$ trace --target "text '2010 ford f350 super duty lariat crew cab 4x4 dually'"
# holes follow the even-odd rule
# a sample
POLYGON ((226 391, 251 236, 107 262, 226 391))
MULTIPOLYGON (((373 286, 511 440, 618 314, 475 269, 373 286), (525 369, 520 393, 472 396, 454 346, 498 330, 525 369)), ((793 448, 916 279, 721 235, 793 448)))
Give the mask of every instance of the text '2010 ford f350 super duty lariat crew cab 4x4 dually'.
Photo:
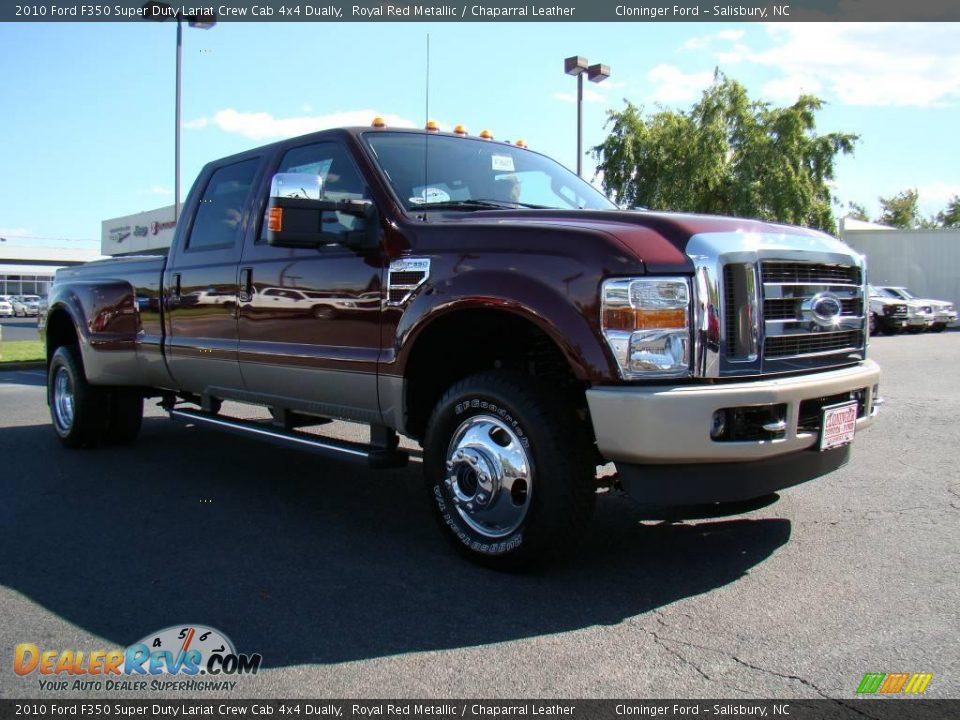
POLYGON ((171 417, 390 467, 407 462, 398 433, 421 442, 427 493, 444 533, 467 556, 493 566, 518 567, 565 554, 588 523, 597 488, 597 466, 613 462, 625 491, 646 505, 668 508, 747 501, 825 474, 847 463, 853 435, 875 417, 880 369, 866 357, 868 301, 863 259, 844 244, 820 232, 750 220, 621 210, 572 172, 524 146, 461 135, 375 127, 326 130, 208 163, 189 193, 168 256, 114 258, 58 271, 45 315, 50 405, 55 432, 69 448, 132 441, 138 433, 144 397, 158 396, 171 417), (360 446, 302 430, 334 418, 370 425, 370 444, 360 446), (273 421, 247 421, 222 413, 224 400, 268 407, 273 421))

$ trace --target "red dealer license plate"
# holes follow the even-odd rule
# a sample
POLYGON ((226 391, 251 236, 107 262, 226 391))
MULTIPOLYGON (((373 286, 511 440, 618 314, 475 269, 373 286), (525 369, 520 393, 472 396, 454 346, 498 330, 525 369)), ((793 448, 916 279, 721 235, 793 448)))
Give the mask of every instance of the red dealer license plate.
POLYGON ((820 446, 821 451, 828 450, 850 444, 853 440, 855 432, 857 415, 857 401, 835 405, 823 408, 822 427, 820 446))

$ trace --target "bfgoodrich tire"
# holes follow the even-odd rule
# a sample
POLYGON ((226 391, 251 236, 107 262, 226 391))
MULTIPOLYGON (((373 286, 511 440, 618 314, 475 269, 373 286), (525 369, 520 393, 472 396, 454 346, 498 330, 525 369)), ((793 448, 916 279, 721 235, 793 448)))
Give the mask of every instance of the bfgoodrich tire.
POLYGON ((595 468, 590 443, 571 402, 558 396, 555 388, 536 378, 516 373, 495 371, 472 376, 453 385, 438 402, 429 421, 424 442, 424 471, 429 499, 444 534, 463 555, 480 564, 504 570, 523 569, 548 563, 567 555, 578 542, 589 521, 595 497, 595 468))
POLYGON ((108 415, 108 396, 103 390, 87 383, 78 349, 74 346, 63 346, 58 348, 52 356, 48 372, 48 398, 54 430, 63 445, 69 448, 91 447, 99 445, 106 439, 108 415))

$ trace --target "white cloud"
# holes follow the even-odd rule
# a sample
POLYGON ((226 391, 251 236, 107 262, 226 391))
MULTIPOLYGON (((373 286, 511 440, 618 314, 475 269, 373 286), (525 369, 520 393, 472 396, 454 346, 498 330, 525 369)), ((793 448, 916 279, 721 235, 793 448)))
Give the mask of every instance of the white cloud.
MULTIPOLYGON (((267 112, 242 112, 231 108, 217 111, 211 118, 203 117, 185 124, 185 127, 200 128, 212 125, 225 132, 236 134, 256 140, 287 138, 334 127, 369 125, 378 114, 372 110, 361 110, 340 112, 323 115, 309 115, 278 118, 267 112)), ((413 127, 417 125, 410 120, 395 115, 381 114, 388 126, 399 127, 413 127)))
POLYGON ((803 94, 819 94, 822 90, 822 83, 817 78, 807 75, 799 74, 784 77, 767 82, 762 88, 762 92, 766 97, 793 103, 803 94))
POLYGON ((714 72, 685 73, 678 68, 671 65, 662 64, 653 68, 647 75, 647 79, 656 85, 648 99, 653 102, 668 103, 682 102, 692 100, 713 82, 714 72))
POLYGON ((767 49, 758 51, 742 45, 727 52, 717 52, 714 59, 725 64, 748 63, 779 71, 783 76, 768 83, 769 95, 781 98, 791 89, 820 87, 818 92, 828 99, 855 106, 896 106, 931 107, 955 104, 960 98, 960 45, 956 41, 956 27, 948 23, 792 23, 767 25, 767 32, 774 45, 767 49))
POLYGON ((936 214, 944 209, 949 201, 956 196, 960 196, 960 184, 952 184, 939 181, 918 186, 917 189, 919 196, 919 205, 923 213, 930 215, 936 214))
POLYGON ((209 124, 209 119, 205 117, 201 117, 195 119, 182 122, 182 127, 186 129, 197 129, 205 127, 209 124))
POLYGON ((691 38, 686 41, 681 47, 681 49, 688 50, 699 50, 709 47, 718 41, 724 41, 729 42, 741 40, 745 35, 745 30, 727 29, 713 34, 691 38))

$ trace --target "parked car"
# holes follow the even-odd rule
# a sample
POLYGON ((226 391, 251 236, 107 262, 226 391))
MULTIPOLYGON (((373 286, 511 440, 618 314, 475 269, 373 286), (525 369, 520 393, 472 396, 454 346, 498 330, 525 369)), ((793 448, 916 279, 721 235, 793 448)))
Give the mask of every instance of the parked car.
POLYGON ((906 288, 901 286, 881 286, 879 289, 911 303, 917 303, 924 307, 929 306, 933 314, 933 318, 929 329, 934 332, 941 332, 957 320, 957 313, 955 305, 948 301, 923 298, 918 298, 906 288))
POLYGON ((869 330, 871 335, 876 335, 880 333, 887 335, 893 335, 907 329, 909 322, 909 311, 907 303, 901 299, 895 298, 873 286, 869 286, 869 330))
POLYGON ((910 332, 922 332, 931 328, 934 320, 933 307, 927 302, 920 300, 908 300, 887 288, 875 284, 871 292, 881 297, 900 303, 904 303, 907 307, 907 323, 904 329, 910 332))
MULTIPOLYGON (((873 422, 879 403, 880 369, 869 357, 863 257, 836 239, 813 230, 735 218, 623 210, 562 165, 523 146, 445 133, 376 127, 330 129, 213 161, 202 170, 183 208, 168 255, 105 260, 58 270, 41 323, 48 355, 48 395, 54 432, 67 448, 131 442, 140 430, 144 396, 158 396, 172 419, 372 464, 374 468, 397 467, 410 459, 398 443, 402 434, 422 444, 423 492, 441 531, 461 553, 484 564, 512 568, 563 555, 577 548, 599 489, 596 467, 613 461, 626 492, 676 519, 687 508, 753 500, 826 474, 848 462, 854 436, 873 422), (300 430, 335 418, 368 425, 370 442, 360 444, 300 430), (274 416, 269 425, 231 414, 224 400, 266 406, 274 416), (184 304, 211 287, 231 303, 184 304), (160 298, 143 308, 137 298, 160 298)), ((175 457, 179 434, 168 434, 165 451, 175 457)), ((375 497, 372 509, 393 513, 395 506, 375 497)), ((277 456, 275 472, 282 475, 285 456, 277 456)))
POLYGON ((14 307, 9 297, 10 296, 0 296, 0 317, 13 317, 15 314, 14 307))
POLYGON ((39 312, 40 298, 35 295, 12 296, 11 301, 14 308, 14 312, 17 317, 38 316, 39 312))

